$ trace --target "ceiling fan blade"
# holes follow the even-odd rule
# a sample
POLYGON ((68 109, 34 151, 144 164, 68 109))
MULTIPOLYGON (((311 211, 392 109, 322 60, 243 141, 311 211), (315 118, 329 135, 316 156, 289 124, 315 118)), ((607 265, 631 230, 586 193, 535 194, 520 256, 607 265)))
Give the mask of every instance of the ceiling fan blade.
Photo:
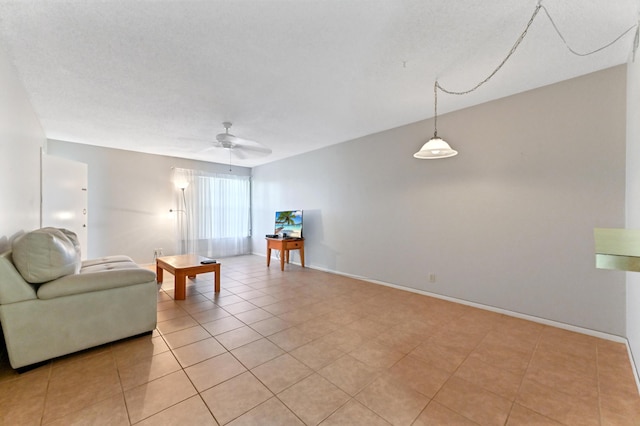
POLYGON ((233 137, 233 142, 237 144, 240 144, 259 145, 261 144, 253 140, 247 139, 233 135, 229 135, 233 137))
POLYGON ((246 153, 244 150, 235 148, 230 150, 233 155, 237 158, 242 160, 247 158, 246 153))
POLYGON ((188 145, 182 148, 188 151, 204 152, 221 148, 229 150, 229 156, 234 155, 240 159, 246 159, 252 157, 257 157, 271 154, 272 150, 258 142, 251 140, 238 137, 228 132, 232 123, 224 122, 225 132, 216 135, 214 140, 209 140, 186 138, 180 138, 181 140, 190 142, 188 145), (207 144, 200 148, 200 144, 207 144))
POLYGON ((247 151, 255 155, 268 155, 272 153, 272 150, 260 144, 254 142, 255 145, 251 144, 236 144, 233 149, 236 150, 242 150, 247 151))

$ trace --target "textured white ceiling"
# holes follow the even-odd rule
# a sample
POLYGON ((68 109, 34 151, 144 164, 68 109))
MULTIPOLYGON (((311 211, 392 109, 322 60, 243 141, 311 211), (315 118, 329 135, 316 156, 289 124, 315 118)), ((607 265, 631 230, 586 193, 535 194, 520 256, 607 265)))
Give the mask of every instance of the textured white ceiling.
MULTIPOLYGON (((234 123, 230 133, 265 144, 274 151, 270 156, 251 159, 232 159, 235 165, 254 166, 432 117, 434 79, 451 90, 466 90, 487 76, 505 56, 530 19, 538 0, 212 0, 12 1, 0 0, 0 45, 11 57, 27 90, 48 138, 223 163, 229 162, 229 154, 223 149, 207 149, 226 120, 234 123)), ((635 29, 611 47, 595 55, 580 57, 570 54, 542 11, 516 54, 489 83, 468 96, 438 95, 439 114, 513 94, 626 62, 632 50, 635 29)), ((638 22, 639 0, 543 0, 545 6, 572 47, 582 52, 604 45, 638 22)))

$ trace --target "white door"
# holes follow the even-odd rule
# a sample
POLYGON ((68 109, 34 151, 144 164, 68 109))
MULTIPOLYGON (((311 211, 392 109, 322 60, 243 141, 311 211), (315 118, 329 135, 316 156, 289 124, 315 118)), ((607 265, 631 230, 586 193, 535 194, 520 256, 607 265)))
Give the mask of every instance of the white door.
POLYGON ((42 153, 42 186, 41 227, 55 227, 68 229, 77 234, 81 247, 82 260, 86 259, 88 247, 87 213, 88 203, 88 164, 82 163, 42 153))

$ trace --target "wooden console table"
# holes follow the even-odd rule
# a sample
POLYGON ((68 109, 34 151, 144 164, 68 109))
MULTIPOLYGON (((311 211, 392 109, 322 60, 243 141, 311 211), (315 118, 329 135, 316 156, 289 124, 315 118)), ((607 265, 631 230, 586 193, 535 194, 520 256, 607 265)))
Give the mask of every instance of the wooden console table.
POLYGON ((301 263, 301 266, 304 267, 304 238, 297 239, 293 238, 266 238, 267 242, 267 265, 269 268, 271 257, 271 249, 280 250, 280 261, 281 271, 284 271, 284 264, 289 262, 289 250, 299 250, 301 263))
POLYGON ((193 254, 159 257, 156 260, 156 267, 157 283, 163 283, 163 269, 174 275, 175 300, 185 300, 186 294, 186 277, 193 278, 198 274, 210 272, 214 272, 214 289, 215 293, 220 293, 220 263, 202 264, 199 262, 210 259, 208 258, 193 254))

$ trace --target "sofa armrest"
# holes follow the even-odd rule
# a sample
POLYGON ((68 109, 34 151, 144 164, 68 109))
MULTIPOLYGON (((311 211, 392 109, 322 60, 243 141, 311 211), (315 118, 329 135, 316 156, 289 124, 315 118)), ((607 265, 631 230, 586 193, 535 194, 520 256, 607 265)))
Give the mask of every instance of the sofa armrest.
POLYGON ((68 275, 41 285, 37 292, 38 299, 50 299, 77 294, 104 290, 113 288, 124 287, 137 284, 155 281, 156 277, 154 272, 143 268, 136 268, 132 269, 117 269, 95 272, 90 272, 78 274, 68 275))
POLYGON ((37 298, 35 289, 33 285, 26 282, 12 263, 11 250, 0 254, 0 304, 8 304, 37 298))

